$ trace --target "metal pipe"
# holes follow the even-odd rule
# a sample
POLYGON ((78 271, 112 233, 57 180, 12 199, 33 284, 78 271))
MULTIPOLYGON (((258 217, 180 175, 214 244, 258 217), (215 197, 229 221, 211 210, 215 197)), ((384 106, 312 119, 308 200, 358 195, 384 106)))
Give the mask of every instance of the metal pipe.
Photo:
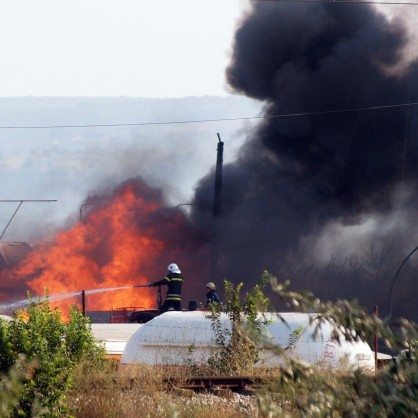
POLYGON ((220 215, 221 211, 221 201, 222 179, 222 174, 223 154, 224 144, 221 140, 219 133, 217 134, 218 138, 217 157, 215 177, 215 189, 213 209, 213 214, 215 217, 220 215))
POLYGON ((162 304, 162 300, 161 287, 159 284, 158 288, 157 303, 158 310, 160 311, 162 304))
MULTIPOLYGON (((374 340, 374 347, 375 365, 375 374, 377 374, 378 366, 378 337, 376 332, 375 331, 374 340)), ((378 308, 376 304, 374 307, 374 314, 377 319, 378 317, 378 308)))
POLYGON ((98 203, 85 203, 81 205, 79 211, 79 219, 80 223, 82 221, 82 217, 83 213, 82 212, 84 207, 89 206, 100 206, 100 204, 98 203))
POLYGON ((19 204, 17 208, 10 219, 0 236, 0 240, 2 239, 5 233, 12 221, 18 211, 24 202, 57 202, 57 200, 38 200, 40 199, 34 200, 21 199, 19 200, 0 200, 0 202, 11 202, 18 203, 19 201, 19 204))
POLYGON ((82 300, 82 315, 85 316, 86 316, 86 295, 85 290, 82 290, 81 294, 82 300))
POLYGON ((0 236, 0 240, 2 239, 7 229, 11 223, 16 214, 21 206, 22 206, 23 202, 22 200, 11 217, 3 231, 1 235, 0 236))
POLYGON ((399 267, 391 284, 391 287, 389 292, 388 303, 388 314, 391 315, 392 313, 392 297, 394 286, 395 283, 397 279, 402 268, 408 259, 418 250, 418 246, 412 250, 402 262, 399 267))

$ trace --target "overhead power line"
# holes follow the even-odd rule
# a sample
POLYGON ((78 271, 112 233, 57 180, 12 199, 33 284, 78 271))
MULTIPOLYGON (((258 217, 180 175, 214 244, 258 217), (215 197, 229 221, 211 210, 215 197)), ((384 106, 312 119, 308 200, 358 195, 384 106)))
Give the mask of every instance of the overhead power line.
POLYGON ((279 2, 294 3, 330 3, 335 4, 339 3, 346 4, 367 4, 390 5, 404 5, 417 6, 418 3, 408 2, 385 1, 351 0, 256 0, 257 3, 270 2, 274 2, 281 3, 279 2))
POLYGON ((20 126, 16 125, 12 126, 0 126, 0 129, 49 129, 72 128, 118 127, 131 126, 152 126, 180 124, 194 124, 199 123, 222 122, 246 120, 267 119, 282 118, 297 117, 313 115, 320 115, 344 113, 379 110, 408 107, 418 106, 418 102, 411 102, 409 103, 404 103, 388 105, 363 107, 342 109, 307 112, 287 113, 272 115, 251 116, 247 117, 228 118, 206 119, 192 120, 172 121, 150 122, 128 123, 97 124, 75 125, 50 125, 28 126, 20 126))

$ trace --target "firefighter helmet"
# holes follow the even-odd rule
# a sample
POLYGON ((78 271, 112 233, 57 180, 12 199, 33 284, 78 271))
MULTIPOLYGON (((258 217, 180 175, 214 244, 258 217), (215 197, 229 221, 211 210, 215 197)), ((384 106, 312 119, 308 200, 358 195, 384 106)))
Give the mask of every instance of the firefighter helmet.
POLYGON ((215 290, 216 288, 215 284, 212 282, 208 282, 205 287, 212 289, 210 290, 215 290))
POLYGON ((168 267, 168 271, 170 271, 172 273, 179 273, 177 274, 181 273, 181 272, 177 264, 173 263, 170 263, 168 267))

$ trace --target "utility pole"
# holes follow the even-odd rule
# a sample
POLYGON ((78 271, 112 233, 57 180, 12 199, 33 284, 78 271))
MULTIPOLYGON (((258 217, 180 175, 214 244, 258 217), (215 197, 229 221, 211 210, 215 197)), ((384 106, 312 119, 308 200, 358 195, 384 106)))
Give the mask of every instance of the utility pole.
POLYGON ((213 212, 213 216, 216 217, 220 215, 221 211, 221 202, 222 180, 222 176, 223 154, 224 144, 221 140, 219 133, 217 133, 218 138, 217 157, 216 165, 215 180, 215 190, 214 195, 213 212))
POLYGON ((212 215, 213 213, 213 222, 214 238, 212 242, 211 257, 212 258, 210 272, 211 270, 211 276, 216 280, 219 276, 219 261, 220 253, 218 248, 221 231, 220 232, 219 216, 221 213, 221 202, 222 180, 222 172, 223 156, 224 144, 221 140, 219 133, 217 133, 218 139, 217 155, 215 177, 214 198, 212 215))

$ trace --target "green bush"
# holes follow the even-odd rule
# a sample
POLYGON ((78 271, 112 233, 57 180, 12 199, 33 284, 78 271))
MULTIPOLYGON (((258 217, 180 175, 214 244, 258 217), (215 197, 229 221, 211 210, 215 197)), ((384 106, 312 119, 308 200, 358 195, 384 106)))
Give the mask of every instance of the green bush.
POLYGON ((72 372, 77 364, 83 360, 87 360, 96 364, 104 359, 104 349, 97 344, 91 334, 89 319, 85 317, 76 309, 71 309, 68 322, 62 321, 60 310, 51 308, 47 299, 36 303, 29 298, 29 308, 17 314, 11 322, 0 321, 0 373, 8 373, 23 353, 28 362, 37 362, 32 375, 24 383, 20 391, 19 402, 14 407, 11 416, 22 417, 29 417, 34 415, 47 416, 65 416, 66 407, 65 400, 65 393, 71 385, 72 372))
POLYGON ((19 400, 24 390, 24 383, 32 378, 35 363, 29 364, 27 362, 24 355, 20 355, 13 366, 9 370, 7 374, 0 374, 0 417, 10 417, 14 408, 19 404, 19 400))
MULTIPOLYGON (((276 393, 286 393, 298 415, 309 417, 392 417, 396 418, 418 416, 418 360, 416 355, 418 346, 418 326, 408 320, 401 320, 394 324, 390 323, 390 318, 382 319, 374 315, 369 315, 355 301, 339 300, 335 302, 323 302, 308 292, 294 292, 288 290, 289 282, 279 283, 275 277, 270 276, 270 281, 274 291, 290 309, 302 312, 312 312, 311 322, 318 321, 317 331, 320 332, 320 328, 324 321, 334 326, 334 337, 338 342, 342 335, 348 341, 372 341, 375 335, 385 341, 386 345, 396 353, 406 350, 406 354, 397 359, 387 366, 373 372, 354 368, 343 372, 335 370, 325 370, 291 357, 281 368, 276 384, 276 393)), ((274 410, 275 401, 273 397, 263 399, 261 408, 270 411, 274 410)), ((277 347, 277 354, 283 356, 283 349, 277 347)))
POLYGON ((258 399, 258 413, 263 417, 303 416, 308 417, 381 417, 406 418, 418 416, 418 325, 406 320, 400 320, 393 324, 388 317, 384 319, 369 314, 355 301, 339 300, 335 302, 323 302, 309 292, 289 291, 289 281, 282 283, 265 271, 259 284, 241 301, 240 294, 242 283, 235 287, 225 280, 225 305, 214 305, 209 316, 216 336, 217 352, 210 358, 209 363, 215 373, 230 375, 248 372, 257 360, 261 349, 273 350, 282 360, 282 366, 271 372, 272 378, 267 380, 264 388, 260 388, 258 399), (260 312, 265 311, 270 301, 264 297, 263 290, 266 283, 270 283, 274 292, 290 311, 311 312, 311 322, 317 324, 314 334, 319 335, 325 322, 333 327, 333 337, 338 343, 342 337, 348 341, 372 341, 376 335, 395 353, 404 353, 389 364, 375 371, 355 368, 338 370, 308 363, 287 355, 286 349, 292 348, 300 337, 301 329, 297 329, 291 334, 287 347, 279 347, 271 343, 265 330, 267 324, 260 312), (227 314, 231 326, 227 328, 223 326, 220 315, 227 314))
POLYGON ((236 287, 230 282, 224 279, 224 304, 211 304, 211 310, 207 317, 212 321, 212 328, 215 334, 215 342, 217 349, 207 363, 214 374, 228 375, 249 373, 259 358, 261 350, 259 342, 268 322, 259 313, 267 310, 270 303, 269 299, 263 294, 269 279, 268 273, 264 273, 251 291, 246 293, 243 301, 241 301, 240 294, 244 283, 239 283, 236 287), (231 324, 231 328, 223 327, 221 320, 221 314, 226 314, 231 324))

